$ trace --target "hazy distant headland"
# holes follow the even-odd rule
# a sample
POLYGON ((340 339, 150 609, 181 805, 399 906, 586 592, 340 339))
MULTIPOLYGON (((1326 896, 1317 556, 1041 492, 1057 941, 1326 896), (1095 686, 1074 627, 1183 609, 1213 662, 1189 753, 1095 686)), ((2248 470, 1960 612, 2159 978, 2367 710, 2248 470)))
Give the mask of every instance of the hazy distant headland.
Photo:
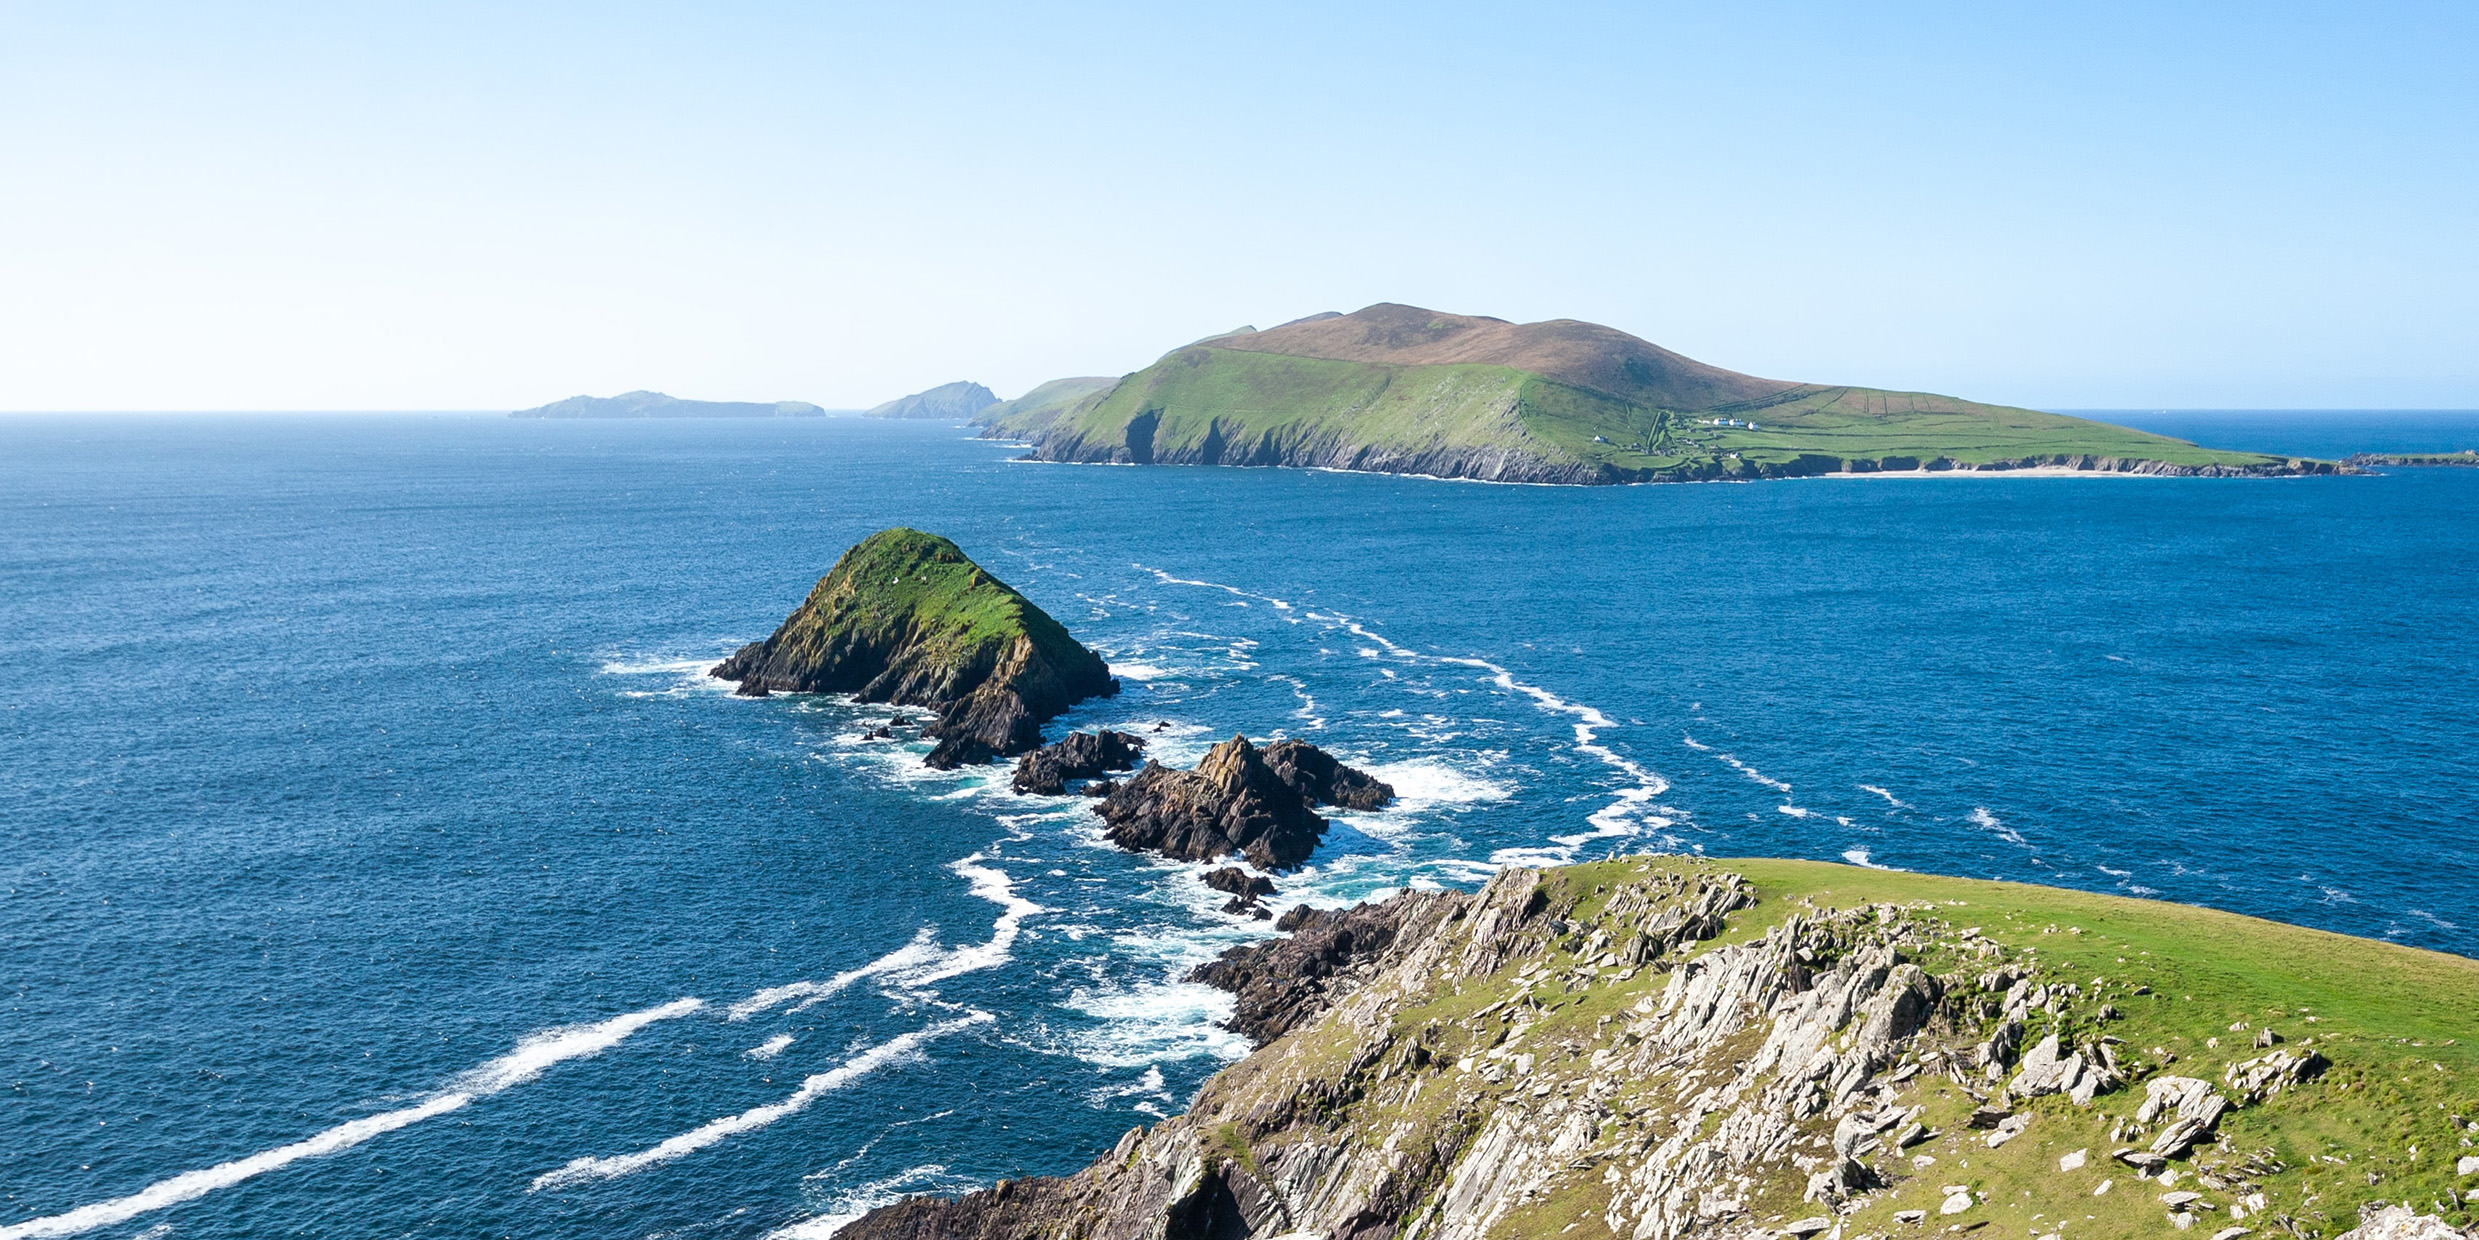
POLYGON ((824 417, 829 411, 807 402, 725 402, 684 400, 658 392, 638 390, 611 397, 576 396, 537 407, 513 412, 509 416, 517 418, 707 418, 824 417))
POLYGON ((864 416, 875 418, 968 420, 1001 403, 993 391, 977 382, 956 381, 883 403, 865 411, 864 416))

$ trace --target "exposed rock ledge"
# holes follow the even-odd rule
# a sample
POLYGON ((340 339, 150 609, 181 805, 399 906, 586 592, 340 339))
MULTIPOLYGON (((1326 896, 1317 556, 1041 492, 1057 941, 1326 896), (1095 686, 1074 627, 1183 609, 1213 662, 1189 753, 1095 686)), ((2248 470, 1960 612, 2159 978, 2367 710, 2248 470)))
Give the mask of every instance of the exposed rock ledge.
MULTIPOLYGON (((1406 893, 1378 906, 1294 916, 1297 937, 1233 950, 1199 975, 1240 992, 1240 1025, 1269 1045, 1208 1081, 1186 1114, 1128 1133, 1090 1168, 1069 1177, 1018 1179, 952 1200, 913 1199, 871 1212, 841 1234, 848 1240, 1222 1240, 1301 1235, 1333 1240, 1457 1240, 1583 1234, 1650 1240, 1810 1237, 1849 1223, 1872 1236, 1915 1234, 1935 1210, 1970 1231, 2017 1207, 1977 1195, 1969 1166, 2037 1124, 2056 1128, 2066 1148, 2126 1139, 2113 1167, 2096 1167, 2054 1190, 2083 1203, 2106 1174, 2154 1212, 2147 1178, 2170 1157, 2142 1147, 2209 1141, 2219 1116, 2243 1104, 2202 1079, 2155 1077, 2137 1114, 2113 1119, 2096 1104, 2142 1067, 2119 1065, 2101 980, 2045 976, 2032 958, 1942 919, 1936 905, 1793 906, 1761 915, 1771 928, 1747 941, 1714 944, 1729 913, 1753 905, 1755 891, 1737 875, 1706 863, 1638 861, 1551 872, 1505 870, 1478 893, 1406 893), (2017 1064, 2027 1021, 2047 1031, 2017 1064)), ((2211 1190, 2159 1195, 2176 1227, 2216 1235, 2215 1208, 2262 1213, 2281 1164, 2246 1155, 2195 1168, 2185 1181, 2211 1190)))
POLYGON ((1054 744, 1044 746, 1020 758, 1012 778, 1012 788, 1020 794, 1057 796, 1066 794, 1068 781, 1093 779, 1111 772, 1132 769, 1141 756, 1146 744, 1141 737, 1106 729, 1091 733, 1075 733, 1054 744))
POLYGON ((858 701, 928 707, 938 714, 922 733, 937 743, 924 761, 943 770, 1021 753, 1040 745, 1040 724, 1083 699, 1118 691, 1105 663, 1042 610, 976 565, 946 538, 898 527, 879 532, 848 550, 771 637, 738 650, 709 674, 739 683, 738 693, 761 697, 773 692, 849 693, 858 701))
POLYGON ((1193 771, 1180 771, 1154 763, 1104 797, 1092 810, 1108 822, 1108 836, 1123 849, 1154 852, 1177 859, 1201 861, 1237 854, 1266 872, 1297 868, 1312 854, 1329 824, 1311 808, 1319 804, 1366 810, 1380 808, 1393 800, 1393 789, 1304 741, 1284 739, 1260 750, 1241 735, 1215 746, 1193 771))

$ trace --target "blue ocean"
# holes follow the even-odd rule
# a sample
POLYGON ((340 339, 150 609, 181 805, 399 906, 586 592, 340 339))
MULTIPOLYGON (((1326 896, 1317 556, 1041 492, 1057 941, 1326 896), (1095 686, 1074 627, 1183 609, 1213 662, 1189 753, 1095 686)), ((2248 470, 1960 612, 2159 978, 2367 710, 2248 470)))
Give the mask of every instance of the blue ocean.
MULTIPOLYGON (((1793 855, 2185 901, 2444 951, 2479 955, 2479 469, 2273 481, 1942 476, 1568 490, 1298 471, 1042 466, 951 426, 857 421, 552 422, 469 416, 139 416, 0 419, 0 953, 0 1237, 819 1237, 873 1204, 1079 1167, 1128 1129, 1177 1111, 1205 1076, 1244 1051, 1222 995, 1180 980, 1193 965, 1268 928, 1221 914, 1198 870, 1111 849, 1082 801, 1018 798, 1000 768, 928 771, 917 746, 866 738, 889 711, 792 696, 741 700, 703 670, 773 628, 850 543, 891 524, 942 532, 1105 654, 1126 686, 1051 726, 1142 729, 1176 763, 1233 734, 1306 736, 1395 784, 1398 805, 1344 818, 1274 903, 1334 905, 1617 850, 1793 855)), ((2221 446, 2316 454, 2479 446, 2479 414, 2108 414, 2221 446)))

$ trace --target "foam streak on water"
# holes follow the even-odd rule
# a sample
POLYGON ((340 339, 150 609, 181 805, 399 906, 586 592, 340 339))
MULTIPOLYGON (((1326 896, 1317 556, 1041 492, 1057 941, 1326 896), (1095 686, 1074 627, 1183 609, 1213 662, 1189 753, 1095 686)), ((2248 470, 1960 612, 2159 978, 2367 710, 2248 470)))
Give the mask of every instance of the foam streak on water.
POLYGON ((547 1030, 524 1038, 513 1051, 459 1076, 445 1089, 413 1105, 335 1126, 304 1140, 216 1166, 175 1176, 132 1195, 1 1228, 0 1240, 27 1240, 68 1235, 115 1224, 205 1195, 302 1160, 335 1154, 387 1133, 464 1108, 477 1100, 533 1080, 556 1063, 601 1054, 648 1024, 689 1014, 704 1006, 700 999, 684 998, 598 1023, 547 1030))
POLYGON ((537 1176, 530 1185, 533 1191, 564 1188, 592 1181, 625 1176, 720 1143, 731 1136, 760 1129, 803 1110, 819 1098, 844 1087, 881 1068, 914 1056, 921 1046, 933 1040, 994 1019, 989 1013, 976 1011, 967 1016, 898 1036, 865 1050, 832 1069, 807 1077, 798 1089, 781 1100, 718 1119, 665 1140, 654 1146, 625 1155, 577 1158, 559 1169, 537 1176))

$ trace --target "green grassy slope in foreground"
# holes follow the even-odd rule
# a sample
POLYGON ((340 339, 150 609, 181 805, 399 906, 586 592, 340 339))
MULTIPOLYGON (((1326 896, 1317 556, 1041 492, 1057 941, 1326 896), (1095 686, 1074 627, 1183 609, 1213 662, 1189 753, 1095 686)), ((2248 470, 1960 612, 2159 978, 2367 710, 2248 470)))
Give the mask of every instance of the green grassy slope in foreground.
POLYGON ((1872 1237, 2340 1236, 2382 1202, 2469 1227, 2478 1198, 2479 1115, 2479 962, 2181 906, 2054 889, 1790 861, 1658 857, 1501 874, 1479 893, 1408 894, 1271 944, 1238 1002, 1245 1021, 1270 990, 1315 999, 1282 1035, 1208 1081, 1186 1114, 1136 1132, 1076 1177, 1021 1180, 950 1202, 910 1201, 863 1218, 846 1240, 1197 1235, 1483 1240, 1872 1237), (2191 1147, 2177 1139, 2179 1111, 2145 1112, 2152 1089, 2192 1086, 2228 1107, 2191 1147), (2041 1067, 2048 1052, 2078 1065, 2072 1087, 2041 1067), (2250 1069, 2305 1061, 2297 1080, 2250 1069))
POLYGON ((1773 477, 1851 471, 2053 466, 2121 472, 2263 474, 2329 471, 2325 463, 2202 448, 2185 441, 2077 418, 1929 394, 1763 380, 1694 362, 1612 329, 1570 321, 1524 324, 1382 305, 1260 332, 1243 332, 1180 348, 1100 396, 1065 409, 991 418, 993 433, 1030 439, 1041 459, 1100 462, 1319 466, 1519 481, 1583 483, 1773 477))

